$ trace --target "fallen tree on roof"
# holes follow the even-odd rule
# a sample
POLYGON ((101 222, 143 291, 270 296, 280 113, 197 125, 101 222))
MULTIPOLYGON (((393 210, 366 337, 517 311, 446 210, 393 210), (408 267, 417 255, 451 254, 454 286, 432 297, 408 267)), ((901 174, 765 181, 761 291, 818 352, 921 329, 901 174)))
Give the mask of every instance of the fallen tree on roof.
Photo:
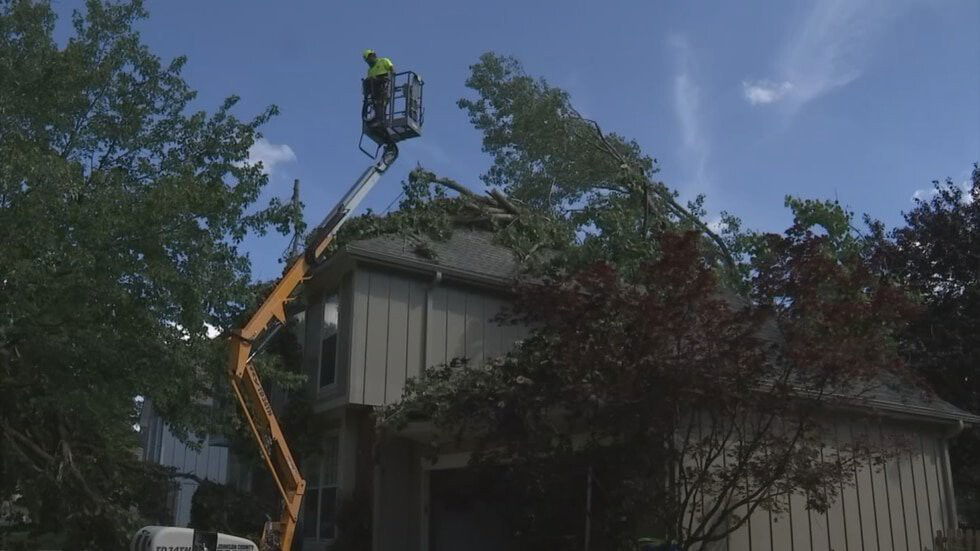
POLYGON ((738 220, 729 216, 720 235, 703 222, 702 197, 684 206, 662 182, 655 181, 656 161, 642 154, 636 142, 608 133, 573 110, 567 93, 526 75, 515 60, 487 53, 474 67, 468 84, 479 97, 461 100, 494 162, 482 181, 500 192, 486 196, 425 171, 415 171, 406 189, 416 192, 395 216, 411 230, 435 229, 436 236, 461 223, 481 224, 532 257, 546 243, 557 252, 543 282, 519 289, 512 320, 539 328, 510 355, 479 366, 462 361, 429 370, 408 385, 404 402, 385 410, 382 426, 393 431, 416 419, 426 419, 437 427, 432 450, 473 449, 472 467, 506 472, 500 491, 519 545, 537 549, 631 549, 643 529, 690 550, 728 536, 759 510, 785 514, 791 496, 803 496, 807 508, 824 512, 853 477, 854 465, 883 462, 896 444, 864 439, 825 454, 826 417, 840 407, 857 404, 884 379, 910 380, 898 338, 914 308, 903 289, 878 273, 851 232, 849 215, 833 203, 787 200, 795 221, 784 233, 740 233, 738 220), (437 192, 418 203, 431 184, 459 194, 452 201, 437 192), (520 236, 530 229, 547 228, 536 240, 520 236), (734 290, 742 296, 736 305, 725 299, 734 290))

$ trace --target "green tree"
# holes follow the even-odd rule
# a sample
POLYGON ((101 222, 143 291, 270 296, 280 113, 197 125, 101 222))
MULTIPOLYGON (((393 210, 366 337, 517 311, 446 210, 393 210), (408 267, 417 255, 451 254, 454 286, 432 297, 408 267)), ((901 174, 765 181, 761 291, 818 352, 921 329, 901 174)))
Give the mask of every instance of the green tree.
POLYGON ((247 232, 288 231, 290 209, 276 201, 259 208, 256 203, 267 179, 260 166, 247 162, 247 151, 259 136, 258 128, 276 112, 275 106, 244 122, 231 113, 238 99, 232 95, 211 114, 189 108, 196 95, 180 75, 184 57, 164 63, 143 45, 133 23, 147 15, 140 1, 87 2, 85 12, 72 16, 73 34, 62 48, 53 39, 55 16, 48 1, 6 0, 0 2, 0 227, 0 471, 0 499, 17 498, 30 511, 30 533, 64 532, 68 548, 123 548, 133 526, 152 513, 146 495, 160 501, 159 492, 145 492, 151 482, 165 485, 167 477, 136 460, 138 397, 148 398, 179 434, 201 432, 213 419, 206 401, 223 390, 223 345, 207 337, 208 326, 227 329, 253 299, 248 260, 238 247, 247 232))
POLYGON ((730 243, 711 231, 701 219, 703 196, 683 205, 678 202, 678 194, 655 177, 659 170, 656 159, 643 154, 636 142, 614 133, 605 133, 598 123, 585 118, 575 109, 567 92, 528 75, 517 59, 486 52, 472 68, 466 83, 478 96, 459 100, 459 106, 466 111, 474 127, 483 133, 483 149, 491 155, 492 164, 481 180, 489 187, 502 189, 513 199, 526 205, 530 211, 549 215, 583 236, 577 253, 562 257, 572 264, 584 264, 600 258, 610 260, 625 270, 635 269, 640 262, 656 253, 659 241, 656 237, 668 231, 697 230, 711 242, 704 252, 734 268, 735 260, 730 250, 730 243))

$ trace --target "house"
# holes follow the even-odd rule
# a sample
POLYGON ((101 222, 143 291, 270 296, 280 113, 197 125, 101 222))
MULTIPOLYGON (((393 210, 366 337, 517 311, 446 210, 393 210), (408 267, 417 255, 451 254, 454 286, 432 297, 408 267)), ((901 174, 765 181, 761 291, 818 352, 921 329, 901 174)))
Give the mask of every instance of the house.
POLYGON ((196 479, 207 480, 226 485, 246 473, 244 469, 237 469, 233 456, 219 437, 209 435, 199 442, 199 447, 182 441, 175 435, 162 417, 156 413, 150 400, 146 400, 142 409, 139 422, 142 460, 174 468, 178 474, 187 476, 178 476, 168 497, 168 508, 171 518, 154 520, 164 525, 186 527, 190 524, 192 499, 199 485, 196 479))
MULTIPOLYGON (((374 550, 477 550, 502 548, 502 532, 491 505, 477 501, 455 508, 461 490, 471 486, 465 453, 444 454, 433 462, 423 456, 422 447, 410 431, 377 442, 370 416, 371 407, 398 402, 406 380, 427 367, 463 357, 477 361, 503 353, 528 331, 520 326, 500 326, 491 320, 509 301, 508 289, 520 269, 510 250, 493 242, 490 233, 457 229, 447 241, 429 243, 422 251, 410 239, 390 234, 349 243, 315 271, 307 285, 303 361, 317 412, 330 421, 318 456, 300 459, 308 483, 298 540, 304 550, 324 550, 337 534, 338 507, 360 498, 369 502, 374 550)), ((710 549, 783 551, 868 550, 934 550, 933 537, 956 526, 956 509, 946 443, 967 425, 980 422, 979 418, 938 400, 910 399, 885 390, 867 402, 888 420, 875 433, 901 434, 914 444, 881 469, 868 467, 855 472, 855 484, 843 488, 840 498, 826 515, 805 510, 802 499, 791 499, 786 514, 779 518, 758 510, 747 524, 710 549)), ((867 438, 868 430, 844 416, 830 421, 834 439, 867 438)))

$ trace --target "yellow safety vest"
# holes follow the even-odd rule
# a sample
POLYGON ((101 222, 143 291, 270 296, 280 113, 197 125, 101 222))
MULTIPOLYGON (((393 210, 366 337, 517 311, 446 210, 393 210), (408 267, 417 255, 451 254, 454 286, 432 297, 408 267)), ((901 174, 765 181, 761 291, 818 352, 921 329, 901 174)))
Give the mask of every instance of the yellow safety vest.
POLYGON ((394 70, 394 65, 390 59, 382 57, 377 59, 373 65, 369 67, 367 74, 368 78, 384 75, 394 70))

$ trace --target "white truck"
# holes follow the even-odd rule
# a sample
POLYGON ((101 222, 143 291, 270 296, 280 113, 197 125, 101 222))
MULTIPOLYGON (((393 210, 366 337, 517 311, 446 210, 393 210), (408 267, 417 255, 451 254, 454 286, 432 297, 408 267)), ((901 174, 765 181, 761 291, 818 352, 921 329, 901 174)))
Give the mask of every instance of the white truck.
POLYGON ((208 532, 187 528, 156 526, 147 526, 137 531, 131 542, 130 551, 258 551, 258 546, 252 541, 242 538, 214 532, 208 532))

